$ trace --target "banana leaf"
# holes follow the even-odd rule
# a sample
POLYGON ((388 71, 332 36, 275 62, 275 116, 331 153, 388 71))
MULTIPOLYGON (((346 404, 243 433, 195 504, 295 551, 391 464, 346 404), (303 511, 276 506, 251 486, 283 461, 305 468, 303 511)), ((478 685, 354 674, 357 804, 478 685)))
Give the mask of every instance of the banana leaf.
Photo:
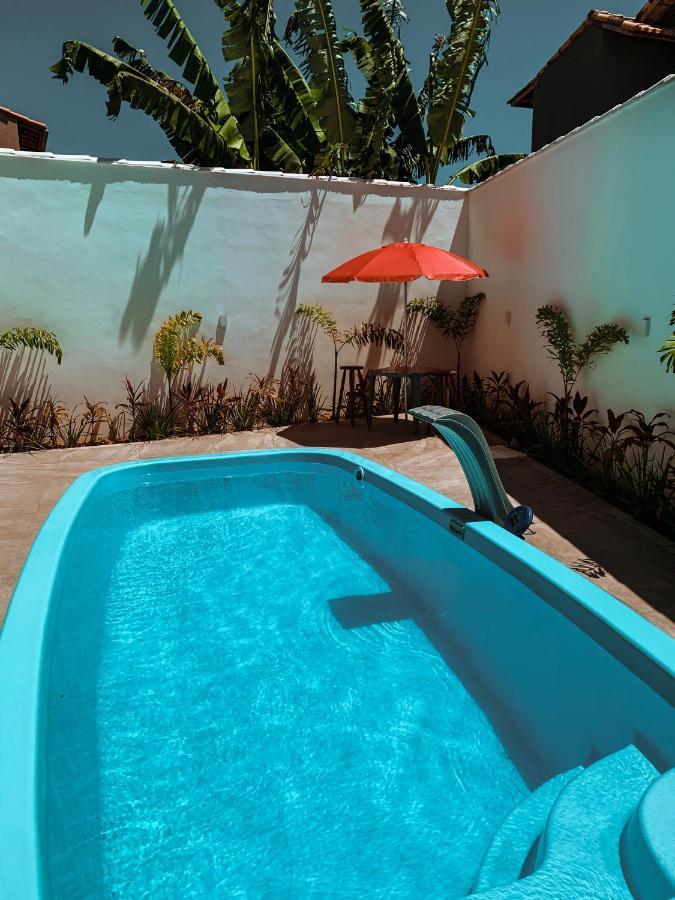
POLYGON ((223 103, 227 106, 227 102, 212 71, 172 0, 140 0, 144 15, 151 21, 158 36, 166 41, 169 51, 169 56, 181 69, 183 78, 190 84, 194 86, 193 95, 206 103, 211 103, 216 107, 223 103))
POLYGON ((364 32, 369 44, 373 61, 372 65, 378 76, 380 93, 385 94, 393 112, 394 124, 400 129, 401 141, 415 154, 422 155, 426 153, 427 145, 422 114, 410 76, 409 66, 401 43, 395 31, 396 24, 402 14, 402 4, 391 1, 383 5, 382 0, 360 0, 364 32))
MULTIPOLYGON (((120 114, 122 101, 137 109, 142 109, 157 122, 183 160, 191 163, 210 166, 247 167, 251 161, 243 139, 238 129, 236 120, 231 114, 224 121, 212 121, 213 107, 195 99, 187 88, 150 66, 143 56, 135 66, 80 41, 68 41, 63 46, 61 60, 50 68, 54 75, 66 83, 74 71, 87 72, 106 88, 108 93, 107 110, 110 117, 115 118, 120 114)), ((118 45, 130 59, 133 48, 124 42, 118 45)))
POLYGON ((330 0, 296 0, 295 9, 288 22, 286 37, 303 61, 303 72, 315 97, 318 121, 329 143, 343 147, 350 145, 354 132, 354 112, 346 74, 332 6, 330 0))
POLYGON ((441 166, 447 161, 452 145, 461 138, 466 116, 470 113, 470 101, 477 75, 485 62, 491 24, 499 10, 496 0, 445 0, 452 19, 451 32, 444 49, 435 59, 429 87, 428 129, 433 151, 433 161, 430 167, 430 180, 434 182, 441 166))
POLYGON ((500 171, 510 166, 528 154, 496 154, 488 156, 463 168, 458 172, 452 175, 448 183, 452 183, 457 180, 468 185, 472 185, 480 183, 500 171))

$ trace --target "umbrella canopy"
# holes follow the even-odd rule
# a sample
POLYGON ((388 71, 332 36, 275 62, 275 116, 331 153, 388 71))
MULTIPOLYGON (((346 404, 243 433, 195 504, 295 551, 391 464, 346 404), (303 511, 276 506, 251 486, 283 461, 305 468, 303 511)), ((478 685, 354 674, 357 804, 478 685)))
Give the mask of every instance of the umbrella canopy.
POLYGON ((420 243, 396 242, 375 249, 355 257, 323 276, 322 283, 345 283, 353 281, 372 283, 390 283, 411 282, 423 277, 432 280, 464 281, 489 276, 485 270, 466 259, 443 249, 420 243))
MULTIPOLYGON (((408 283, 424 277, 430 280, 463 282, 476 278, 489 277, 487 271, 464 258, 443 249, 420 243, 403 241, 392 243, 367 252, 351 259, 322 277, 323 283, 346 283, 354 281, 370 283, 404 283, 404 329, 403 352, 404 360, 403 371, 408 372, 408 334, 407 287, 408 283)), ((407 382, 404 377, 403 382, 405 416, 407 420, 407 382)))

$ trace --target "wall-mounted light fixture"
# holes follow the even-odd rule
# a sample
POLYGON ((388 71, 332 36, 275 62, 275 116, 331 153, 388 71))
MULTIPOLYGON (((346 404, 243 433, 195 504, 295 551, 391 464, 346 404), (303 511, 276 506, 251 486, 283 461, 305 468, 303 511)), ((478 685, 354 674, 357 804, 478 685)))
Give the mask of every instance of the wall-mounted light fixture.
POLYGON ((643 336, 648 337, 650 333, 651 323, 651 319, 648 315, 642 318, 643 330, 642 329, 643 336))
POLYGON ((224 343, 228 322, 228 316, 224 314, 219 317, 216 330, 215 343, 222 347, 224 343))

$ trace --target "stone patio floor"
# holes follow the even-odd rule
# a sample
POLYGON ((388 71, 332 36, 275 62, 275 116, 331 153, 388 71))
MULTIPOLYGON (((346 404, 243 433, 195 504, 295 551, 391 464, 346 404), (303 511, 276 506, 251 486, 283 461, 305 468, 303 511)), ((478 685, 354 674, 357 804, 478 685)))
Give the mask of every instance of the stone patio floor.
MULTIPOLYGON (((348 423, 325 423, 224 435, 46 451, 0 457, 0 622, 4 616, 17 577, 31 544, 49 511, 77 475, 101 466, 137 459, 299 446, 338 447, 351 450, 410 477, 467 506, 472 506, 469 490, 456 458, 436 436, 414 438, 411 425, 385 418, 377 419, 370 433, 361 419, 353 429, 348 423)), ((544 466, 490 438, 498 470, 513 502, 530 504, 536 512, 534 531, 526 539, 612 594, 675 637, 675 544, 544 466)))

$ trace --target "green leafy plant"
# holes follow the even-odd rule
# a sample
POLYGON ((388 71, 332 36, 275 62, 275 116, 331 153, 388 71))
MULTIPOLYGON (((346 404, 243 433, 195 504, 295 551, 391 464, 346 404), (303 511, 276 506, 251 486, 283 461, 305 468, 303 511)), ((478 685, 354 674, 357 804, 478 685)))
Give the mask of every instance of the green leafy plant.
POLYGON ((481 292, 465 297, 455 309, 448 308, 435 297, 413 298, 408 303, 408 311, 422 316, 435 324, 445 336, 450 337, 454 341, 457 355, 456 369, 458 387, 461 383, 461 357, 463 344, 470 335, 475 327, 481 305, 485 299, 485 294, 481 292))
POLYGON ((353 326, 347 331, 341 331, 333 314, 319 304, 301 304, 296 311, 296 316, 303 317, 310 321, 332 341, 334 357, 332 403, 332 418, 336 418, 337 386, 337 380, 339 357, 346 346, 361 348, 368 345, 383 346, 395 350, 400 350, 403 345, 403 338, 401 333, 396 329, 377 323, 366 322, 353 326))
POLYGON ((180 69, 182 81, 153 66, 144 51, 115 36, 110 54, 82 41, 70 40, 63 44, 61 58, 50 70, 66 84, 74 72, 87 72, 106 88, 108 117, 117 118, 123 103, 143 111, 157 122, 182 160, 195 165, 276 169, 356 176, 436 181, 441 167, 486 153, 491 163, 458 176, 476 181, 503 167, 488 135, 465 136, 464 130, 476 78, 485 62, 491 26, 499 11, 496 0, 445 0, 449 15, 448 35, 436 39, 432 46, 428 76, 420 92, 415 91, 399 30, 406 17, 402 0, 359 0, 364 33, 341 35, 331 0, 296 0, 284 37, 290 54, 277 36, 273 0, 214 0, 226 23, 222 41, 223 58, 232 66, 222 89, 173 0, 139 0, 144 14, 167 47, 169 57, 180 69), (350 54, 367 84, 360 102, 351 96, 345 62, 350 54))
POLYGON ((0 334, 0 349, 12 351, 21 348, 41 350, 56 357, 57 363, 61 365, 63 354, 62 349, 54 333, 46 330, 32 327, 14 328, 0 334))
MULTIPOLYGON (((667 372, 671 372, 675 374, 675 330, 659 349, 661 363, 664 364, 667 372)), ((673 309, 670 321, 671 328, 675 329, 675 309, 673 309)))
POLYGON ((575 479, 610 502, 669 536, 675 538, 675 436, 670 429, 668 415, 659 413, 649 420, 639 411, 633 409, 616 414, 609 408, 601 420, 587 399, 576 390, 568 402, 556 396, 552 405, 533 399, 525 382, 512 385, 507 372, 493 372, 485 379, 475 372, 473 377, 464 379, 463 397, 465 410, 482 424, 514 446, 567 476, 575 479))
POLYGON ((209 357, 215 359, 221 366, 225 363, 222 349, 210 340, 194 334, 202 320, 202 314, 189 310, 184 310, 167 318, 156 332, 153 347, 153 356, 164 371, 167 381, 167 390, 169 410, 169 416, 173 417, 173 396, 172 387, 175 376, 180 372, 189 369, 194 365, 204 362, 209 357))
POLYGON ((538 308, 536 318, 540 333, 545 341, 545 347, 550 358, 555 361, 563 380, 563 398, 568 401, 582 372, 595 364, 600 357, 609 353, 617 343, 629 344, 629 335, 624 327, 615 323, 605 323, 595 326, 582 343, 577 343, 569 319, 562 308, 552 305, 545 305, 538 308))

